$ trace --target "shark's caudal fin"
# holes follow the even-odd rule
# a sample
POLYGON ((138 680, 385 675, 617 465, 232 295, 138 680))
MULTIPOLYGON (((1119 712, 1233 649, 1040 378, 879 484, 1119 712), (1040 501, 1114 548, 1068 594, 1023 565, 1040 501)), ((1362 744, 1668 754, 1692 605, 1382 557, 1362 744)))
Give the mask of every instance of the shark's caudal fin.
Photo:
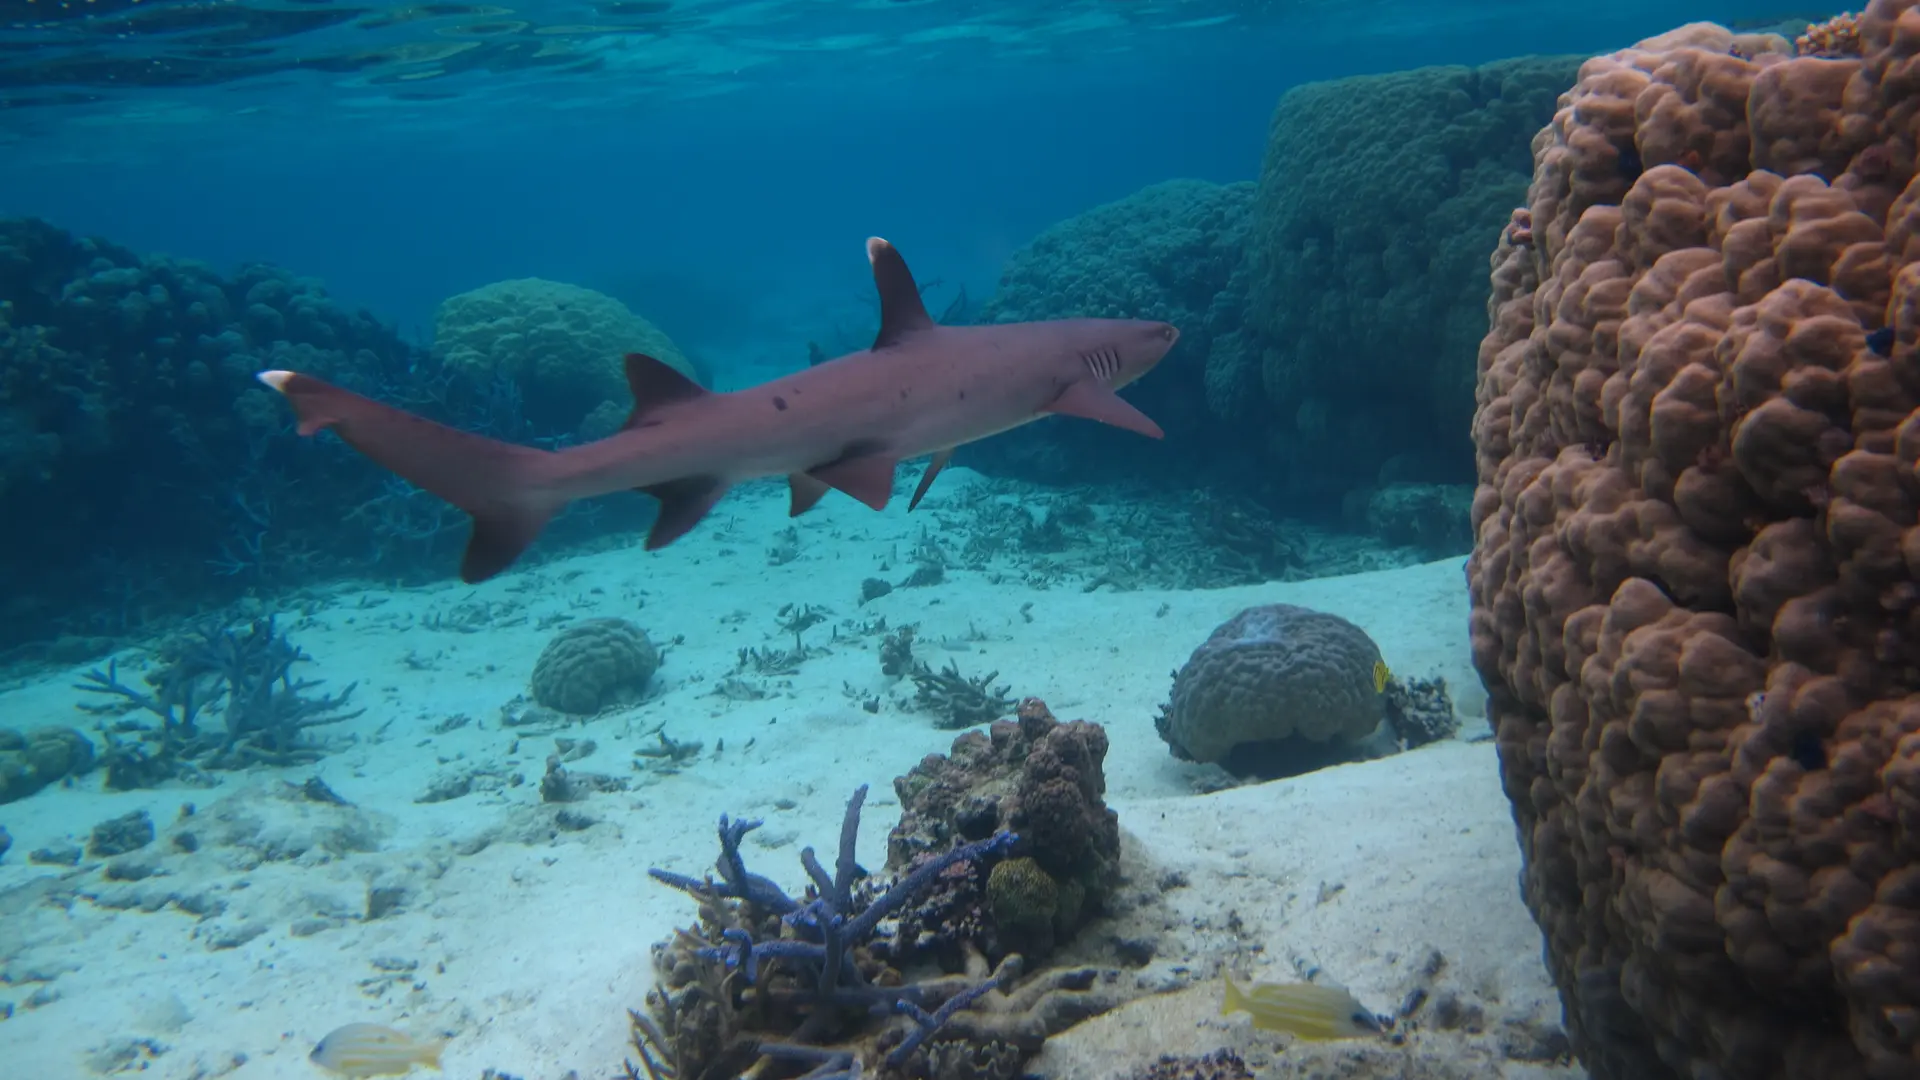
POLYGON ((529 546, 564 503, 540 492, 533 478, 550 457, 547 452, 502 442, 442 425, 300 373, 276 370, 259 373, 258 380, 286 397, 296 413, 299 434, 307 437, 329 428, 364 455, 409 482, 448 501, 473 517, 472 530, 460 569, 462 579, 472 584, 503 571, 529 546))
POLYGON ((881 306, 881 328, 871 348, 879 350, 896 344, 906 337, 918 332, 931 329, 937 326, 926 310, 917 285, 904 259, 893 245, 881 238, 873 237, 867 240, 867 251, 881 306))

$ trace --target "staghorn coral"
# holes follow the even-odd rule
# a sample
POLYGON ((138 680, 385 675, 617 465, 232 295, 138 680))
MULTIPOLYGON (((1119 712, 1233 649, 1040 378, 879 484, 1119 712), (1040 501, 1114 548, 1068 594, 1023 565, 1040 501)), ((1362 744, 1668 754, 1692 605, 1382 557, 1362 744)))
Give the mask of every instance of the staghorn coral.
MULTIPOLYGON (((915 662, 908 673, 917 688, 913 701, 916 707, 936 716, 936 726, 945 729, 957 729, 990 722, 1004 715, 1013 708, 1014 702, 1006 696, 1007 686, 993 686, 999 672, 991 671, 984 676, 974 677, 962 676, 955 661, 951 661, 937 672, 923 662, 915 662)), ((883 672, 885 668, 885 656, 883 643, 883 672)))
POLYGON ((590 715, 610 706, 639 699, 660 665, 662 656, 643 630, 631 622, 618 618, 595 618, 578 623, 556 635, 541 652, 531 676, 532 697, 542 706, 577 715, 590 715))
POLYGON ((1374 686, 1374 670, 1381 660, 1378 648, 1363 630, 1341 617, 1292 605, 1276 604, 1245 609, 1216 629, 1176 674, 1171 699, 1156 720, 1156 729, 1178 759, 1221 764, 1238 771, 1297 773, 1365 753, 1363 742, 1379 728, 1384 715, 1381 694, 1374 686))
POLYGON ((1479 473, 1471 577, 1473 659, 1484 682, 1525 861, 1523 895, 1542 929, 1575 1049, 1597 1079, 1895 1080, 1920 1069, 1920 657, 1920 374, 1920 184, 1914 183, 1920 78, 1920 4, 1875 0, 1859 17, 1859 58, 1794 57, 1785 41, 1696 24, 1589 63, 1536 144, 1526 246, 1506 235, 1492 257, 1491 329, 1482 345, 1474 433, 1479 473))

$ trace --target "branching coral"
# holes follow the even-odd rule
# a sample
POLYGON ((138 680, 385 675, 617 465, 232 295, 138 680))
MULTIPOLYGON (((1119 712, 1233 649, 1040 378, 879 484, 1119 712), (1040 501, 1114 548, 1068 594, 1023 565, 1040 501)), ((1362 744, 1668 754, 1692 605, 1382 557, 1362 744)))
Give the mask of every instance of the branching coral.
POLYGON ((291 665, 312 659, 277 631, 273 617, 254 620, 245 630, 207 624, 163 647, 164 666, 144 676, 151 693, 121 683, 116 663, 88 672, 76 689, 123 699, 119 705, 81 705, 84 711, 115 716, 134 706, 161 719, 160 728, 116 725, 104 729, 108 746, 101 756, 110 788, 146 787, 184 770, 300 765, 319 760, 326 750, 307 736, 308 729, 354 718, 361 711, 343 712, 356 683, 336 694, 308 697, 318 681, 293 678, 291 665), (199 724, 203 711, 218 708, 224 730, 204 731, 199 724))
POLYGON ((800 856, 812 886, 803 899, 792 898, 771 881, 746 870, 739 844, 761 822, 720 818, 718 878, 697 879, 656 869, 650 874, 700 901, 701 924, 654 949, 660 984, 649 994, 647 1012, 631 1014, 639 1065, 627 1064, 630 1078, 714 1080, 743 1074, 764 1078, 804 1074, 811 1080, 856 1076, 928 1077, 932 1056, 950 1057, 952 1044, 1003 1045, 1030 1054, 1050 1034, 1110 1006, 1118 999, 1094 969, 1045 972, 1021 983, 1025 963, 1015 953, 989 972, 977 951, 963 972, 913 977, 876 959, 874 946, 895 918, 954 866, 999 859, 1019 838, 1009 831, 959 846, 922 861, 883 887, 865 879, 854 857, 866 787, 856 789, 843 819, 838 854, 831 874, 807 847, 800 856))
POLYGON ((949 661, 944 668, 936 672, 924 663, 916 663, 909 673, 917 688, 914 700, 918 707, 933 714, 939 727, 947 729, 965 728, 994 720, 1013 710, 1014 701, 1005 695, 1009 687, 992 685, 999 672, 994 671, 980 677, 966 677, 961 674, 955 662, 949 661))

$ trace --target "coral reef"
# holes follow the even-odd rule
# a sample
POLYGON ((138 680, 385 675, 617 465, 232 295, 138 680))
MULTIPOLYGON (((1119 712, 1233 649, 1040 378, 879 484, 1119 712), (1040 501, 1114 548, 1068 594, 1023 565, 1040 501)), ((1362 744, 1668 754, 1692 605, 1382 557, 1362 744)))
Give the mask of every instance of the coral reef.
POLYGON ((1862 56, 1862 45, 1859 15, 1851 12, 1836 15, 1825 21, 1810 25, 1794 40, 1796 55, 1823 58, 1856 58, 1862 56))
POLYGON ((1375 668, 1382 660, 1377 646, 1363 630, 1341 617, 1292 605, 1276 604, 1245 609, 1218 627, 1175 674, 1171 698, 1156 719, 1156 728, 1177 759, 1219 764, 1242 774, 1289 775, 1364 755, 1384 716, 1382 695, 1375 685, 1375 668))
POLYGON ((612 297, 582 287, 529 277, 493 283, 443 301, 435 318, 434 356, 449 371, 481 388, 503 377, 512 381, 522 393, 529 421, 560 431, 576 431, 597 407, 612 401, 624 416, 630 401, 622 358, 631 351, 648 354, 697 380, 692 364, 663 332, 612 297))
POLYGON ((947 875, 930 896, 902 911, 889 956, 932 955, 943 967, 954 968, 967 948, 979 948, 991 960, 1016 951, 1037 959, 1073 937, 1080 927, 1100 912, 1115 884, 1120 853, 1117 815, 1104 804, 1106 735, 1101 726, 1085 721, 1059 722, 1038 697, 1021 700, 1015 721, 995 721, 986 732, 971 731, 955 739, 947 755, 929 755, 893 785, 902 807, 901 822, 889 833, 887 869, 902 874, 954 847, 1009 832, 1018 837, 989 875, 947 875))
POLYGON ((638 701, 661 664, 661 655, 642 628, 620 618, 594 618, 574 624, 553 637, 537 659, 531 681, 532 696, 541 706, 576 715, 591 715, 613 705, 638 701))
POLYGON ((1358 501, 1364 508, 1360 513, 1348 512, 1349 523, 1361 525, 1366 531, 1391 544, 1414 548, 1434 559, 1461 554, 1472 549, 1470 514, 1473 490, 1470 485, 1394 483, 1374 490, 1356 489, 1346 499, 1349 508, 1358 501))
POLYGON ((1915 183, 1920 7, 1912 0, 1874 0, 1858 18, 1859 58, 1795 57, 1786 40, 1695 24, 1588 63, 1535 145, 1527 244, 1505 237, 1492 256, 1491 329, 1481 347, 1471 631, 1525 860, 1524 898, 1542 929, 1575 1050, 1596 1079, 1887 1080, 1920 1076, 1920 892, 1920 490, 1913 467, 1920 454, 1920 183, 1915 183))
MULTIPOLYGON (((1006 260, 996 292, 980 309, 978 322, 989 323, 1073 317, 1149 318, 1173 322, 1182 335, 1163 363, 1126 394, 1138 400, 1168 433, 1167 446, 1184 447, 1229 466, 1235 457, 1219 439, 1208 408, 1207 359, 1213 341, 1236 331, 1243 300, 1227 290, 1241 255, 1253 184, 1220 185, 1194 180, 1177 180, 1151 186, 1052 226, 1006 260)), ((963 448, 959 460, 966 465, 1053 484, 1155 475, 1180 487, 1192 477, 1193 461, 1175 462, 1162 449, 1105 426, 1072 421, 1042 421, 963 448)))
POLYGON ((95 765, 95 749, 91 741, 71 727, 42 727, 23 733, 0 727, 0 804, 21 799, 67 777, 84 773, 95 765))
POLYGON ((718 882, 651 869, 654 879, 686 892, 700 902, 701 924, 654 948, 660 983, 648 996, 646 1012, 631 1011, 638 1064, 626 1063, 628 1078, 718 1080, 748 1071, 759 1077, 941 1077, 940 1063, 997 1062, 1008 1080, 1049 1035, 1117 1003, 1119 997, 1099 971, 1085 968, 1026 973, 1024 958, 1011 953, 990 970, 977 949, 962 973, 946 974, 904 970, 877 959, 874 948, 888 922, 959 865, 996 861, 1019 839, 1007 831, 930 856, 885 886, 864 878, 854 856, 866 787, 849 800, 831 873, 807 847, 800 856, 812 884, 804 899, 793 898, 768 879, 747 872, 738 846, 759 821, 719 819, 718 882))
MULTIPOLYGON (((943 729, 964 728, 995 720, 1012 710, 1014 701, 1006 696, 1008 686, 993 686, 997 670, 978 677, 964 677, 953 660, 937 673, 923 662, 916 662, 908 673, 916 686, 915 707, 935 715, 937 726, 943 729)), ((883 642, 883 673, 886 668, 888 642, 883 642)))
POLYGON ((1396 482, 1467 482, 1472 464, 1465 437, 1472 411, 1473 356, 1485 326, 1480 277, 1487 243, 1526 191, 1529 139, 1553 113, 1555 97, 1572 82, 1579 60, 1572 57, 1525 57, 1476 67, 1436 67, 1307 84, 1288 91, 1275 107, 1246 243, 1245 327, 1238 352, 1217 351, 1208 358, 1207 381, 1224 387, 1252 426, 1240 435, 1260 447, 1259 464, 1274 473, 1288 505, 1339 505, 1348 492, 1396 482))
MULTIPOLYGON (((316 281, 256 263, 225 277, 200 263, 134 253, 102 240, 78 238, 39 220, 0 218, 0 514, 35 527, 0 530, 0 647, 49 641, 0 656, 66 664, 97 657, 155 622, 207 609, 251 590, 303 585, 330 575, 376 573, 391 580, 443 575, 466 530, 464 515, 369 464, 331 438, 303 444, 282 404, 252 376, 269 367, 302 370, 457 427, 521 441, 553 442, 573 431, 529 422, 518 386, 503 378, 482 384, 456 377, 369 314, 337 305, 316 281)), ((652 511, 639 500, 612 500, 571 511, 555 522, 546 551, 611 523, 638 524, 652 511)))
POLYGON ((157 650, 161 665, 145 674, 146 692, 120 682, 117 662, 89 671, 75 688, 121 699, 113 704, 84 704, 79 707, 95 715, 117 716, 137 708, 161 719, 157 728, 125 720, 100 727, 106 744, 100 755, 108 788, 119 790, 153 786, 162 780, 201 769, 222 770, 306 764, 319 760, 327 750, 307 736, 309 729, 357 717, 361 711, 344 712, 356 683, 333 695, 305 696, 319 683, 292 676, 291 665, 312 659, 277 631, 273 617, 253 620, 247 627, 205 625, 170 639, 157 650), (223 730, 202 730, 202 714, 217 709, 223 730))

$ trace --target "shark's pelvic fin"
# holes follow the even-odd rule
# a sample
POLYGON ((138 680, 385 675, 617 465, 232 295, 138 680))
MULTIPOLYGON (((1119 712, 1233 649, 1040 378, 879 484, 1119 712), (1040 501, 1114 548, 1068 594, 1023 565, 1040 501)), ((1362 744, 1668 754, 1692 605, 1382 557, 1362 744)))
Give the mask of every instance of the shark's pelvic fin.
POLYGON ((660 500, 658 515, 644 545, 647 551, 659 550, 685 535, 706 516, 728 489, 729 485, 719 478, 710 476, 691 476, 637 489, 660 500))
POLYGON ((953 448, 937 451, 922 475, 909 503, 909 512, 916 509, 930 488, 934 480, 951 459, 954 453, 953 448))
POLYGON ((629 353, 624 357, 625 371, 634 407, 623 427, 629 429, 647 425, 650 414, 662 407, 678 402, 705 396, 710 392, 684 374, 662 361, 642 353, 629 353))
POLYGON ((797 517, 812 509, 831 488, 828 484, 807 474, 797 472, 789 475, 790 491, 790 517, 797 517))
POLYGON ((1164 438, 1164 432, 1153 420, 1120 397, 1112 388, 1092 379, 1081 379, 1071 384, 1053 403, 1043 408, 1043 412, 1077 417, 1101 422, 1156 439, 1164 438))
POLYGON ((867 251, 881 306, 881 328, 871 348, 877 350, 896 344, 905 337, 937 326, 926 311, 917 285, 903 257, 889 242, 874 236, 867 241, 867 251))
POLYGON ((847 494, 876 510, 884 509, 890 499, 898 458, 879 445, 856 444, 847 448, 839 458, 809 470, 807 475, 847 494))
POLYGON ((473 517, 473 528, 461 567, 462 579, 473 584, 504 570, 529 546, 564 503, 543 493, 535 480, 553 456, 548 452, 507 443, 454 429, 372 400, 304 374, 287 371, 268 371, 258 374, 259 381, 285 395, 295 412, 302 436, 330 428, 352 447, 407 481, 455 505, 473 517))

